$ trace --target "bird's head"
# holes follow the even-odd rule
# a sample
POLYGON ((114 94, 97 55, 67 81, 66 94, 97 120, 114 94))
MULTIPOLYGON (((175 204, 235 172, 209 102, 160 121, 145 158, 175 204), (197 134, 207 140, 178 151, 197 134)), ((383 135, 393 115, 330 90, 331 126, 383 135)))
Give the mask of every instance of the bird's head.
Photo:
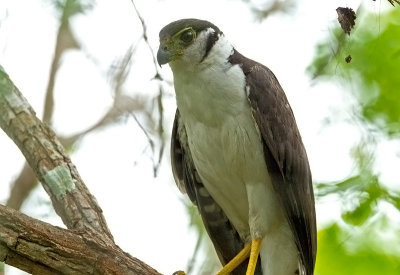
POLYGON ((160 45, 157 54, 157 60, 160 66, 169 63, 171 64, 180 62, 194 64, 200 63, 205 58, 212 47, 219 38, 222 33, 217 27, 208 21, 196 19, 180 19, 182 20, 175 21, 167 25, 161 29, 159 37, 160 37, 160 45))

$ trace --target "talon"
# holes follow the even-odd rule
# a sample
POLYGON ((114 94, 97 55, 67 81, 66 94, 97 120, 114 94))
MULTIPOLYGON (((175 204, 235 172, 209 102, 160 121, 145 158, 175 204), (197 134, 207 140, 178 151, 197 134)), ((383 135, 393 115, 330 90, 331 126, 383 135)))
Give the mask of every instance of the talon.
POLYGON ((183 271, 177 271, 172 274, 173 275, 185 275, 187 274, 183 271))

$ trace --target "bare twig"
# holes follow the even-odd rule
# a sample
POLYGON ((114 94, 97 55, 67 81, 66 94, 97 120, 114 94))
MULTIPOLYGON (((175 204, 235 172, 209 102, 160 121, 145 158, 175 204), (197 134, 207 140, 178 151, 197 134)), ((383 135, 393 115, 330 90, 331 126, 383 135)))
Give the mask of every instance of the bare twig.
POLYGON ((158 79, 162 80, 161 74, 160 74, 157 61, 156 55, 150 44, 148 40, 147 27, 144 20, 136 6, 134 1, 132 0, 131 0, 137 16, 141 23, 143 36, 143 39, 148 47, 153 59, 154 66, 155 68, 156 74, 155 78, 158 79))
POLYGON ((109 126, 119 121, 123 117, 130 114, 135 111, 144 109, 144 102, 139 98, 133 98, 126 96, 122 94, 118 94, 114 99, 113 106, 109 108, 106 114, 102 117, 95 123, 91 126, 84 130, 73 135, 59 138, 64 147, 68 148, 80 139, 92 132, 109 126))
POLYGON ((57 38, 55 46, 54 56, 52 61, 48 83, 46 91, 44 109, 42 120, 46 123, 50 125, 52 124, 52 120, 54 109, 54 93, 55 79, 60 65, 60 61, 63 54, 69 49, 76 48, 80 47, 78 43, 74 37, 69 24, 69 19, 68 15, 69 11, 65 8, 63 12, 61 23, 58 29, 57 38))
POLYGON ((160 73, 159 68, 157 61, 156 55, 148 40, 147 27, 144 20, 136 6, 134 1, 131 0, 133 6, 135 10, 137 16, 141 23, 143 39, 147 46, 152 56, 154 66, 155 74, 154 79, 159 81, 158 97, 156 97, 156 101, 158 108, 157 107, 159 117, 158 122, 157 128, 157 132, 160 142, 160 147, 158 156, 157 161, 153 162, 153 167, 154 175, 156 176, 161 163, 165 147, 165 143, 163 138, 164 136, 164 110, 163 103, 164 89, 162 83, 163 79, 160 73))

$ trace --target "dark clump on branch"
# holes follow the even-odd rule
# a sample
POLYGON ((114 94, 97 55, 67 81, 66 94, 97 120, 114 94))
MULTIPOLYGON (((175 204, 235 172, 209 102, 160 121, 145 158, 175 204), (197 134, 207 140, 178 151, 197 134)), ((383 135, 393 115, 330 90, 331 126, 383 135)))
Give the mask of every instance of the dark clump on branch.
POLYGON ((349 8, 338 7, 336 10, 338 15, 338 20, 341 26, 341 27, 346 34, 350 35, 350 32, 353 27, 354 29, 355 23, 356 15, 353 9, 349 8))

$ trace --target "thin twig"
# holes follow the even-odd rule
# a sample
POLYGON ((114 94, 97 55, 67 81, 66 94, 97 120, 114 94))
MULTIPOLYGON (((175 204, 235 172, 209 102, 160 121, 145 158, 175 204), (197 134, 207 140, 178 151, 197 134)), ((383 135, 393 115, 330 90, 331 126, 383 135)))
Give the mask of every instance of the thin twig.
POLYGON ((158 63, 157 60, 156 55, 148 40, 147 29, 147 27, 143 18, 137 8, 133 0, 131 0, 131 1, 133 5, 137 16, 140 21, 142 26, 143 38, 145 42, 149 49, 152 56, 156 74, 155 78, 160 79, 158 80, 163 80, 159 71, 158 63))
MULTIPOLYGON (((165 143, 163 139, 164 133, 164 112, 163 99, 164 91, 163 86, 161 82, 164 81, 160 73, 159 68, 157 61, 156 55, 148 40, 147 27, 144 20, 136 6, 135 1, 131 0, 133 6, 135 10, 137 16, 141 23, 142 29, 142 33, 143 39, 147 46, 152 56, 154 66, 155 74, 154 79, 159 80, 159 91, 158 95, 156 99, 157 101, 159 117, 157 131, 160 141, 160 147, 158 156, 158 160, 154 164, 153 168, 155 177, 157 175, 159 167, 161 163, 165 147, 165 143)), ((139 126, 143 131, 143 127, 139 126)), ((147 137, 149 135, 146 133, 147 137)))

